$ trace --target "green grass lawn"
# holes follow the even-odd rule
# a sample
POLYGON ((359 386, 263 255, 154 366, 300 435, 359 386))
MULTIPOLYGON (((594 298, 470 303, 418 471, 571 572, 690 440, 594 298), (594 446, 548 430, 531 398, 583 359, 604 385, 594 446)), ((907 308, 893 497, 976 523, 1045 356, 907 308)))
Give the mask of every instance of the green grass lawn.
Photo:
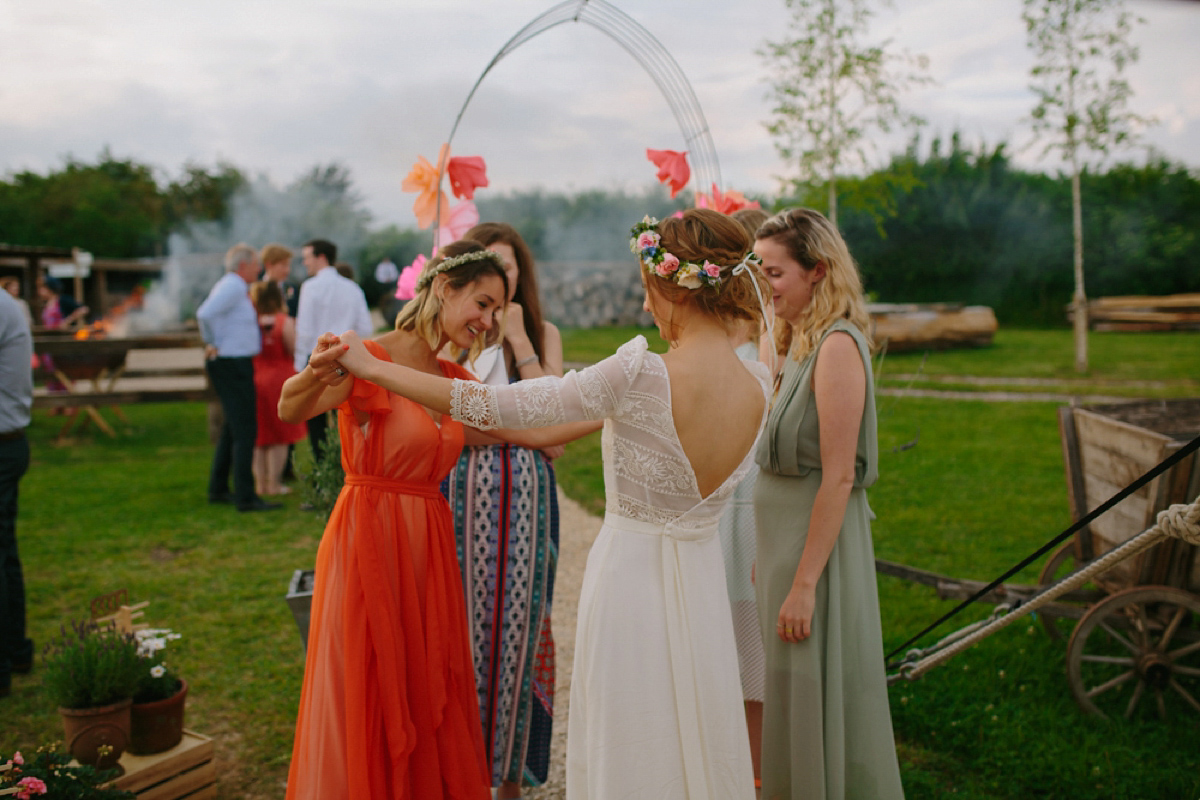
MULTIPOLYGON (((127 407, 131 427, 114 440, 90 431, 64 447, 52 443, 61 420, 38 413, 30 430, 34 461, 22 484, 18 532, 28 588, 30 629, 40 648, 66 621, 85 615, 91 597, 125 587, 135 601, 150 600, 146 621, 183 633, 172 659, 191 684, 187 727, 217 737, 221 797, 277 798, 282 795, 303 668, 301 641, 283 598, 293 569, 311 567, 324 523, 289 496, 283 512, 245 515, 206 503, 206 477, 210 454, 203 404, 127 407)), ((1103 724, 1083 716, 1069 696, 1064 669, 1065 646, 1021 624, 996 635, 915 683, 893 686, 890 697, 909 798, 990 798, 1194 798, 1200 795, 1195 744, 1196 718, 1134 724, 1103 724)), ((877 552, 881 557, 964 578, 991 579, 1069 523, 1054 405, 886 398, 880 399, 881 480, 871 492, 877 552)), ((1175 335, 1093 335, 1093 380, 1174 381, 1195 376, 1200 334, 1175 335), (1119 355, 1101 356, 1110 341, 1119 355)), ((933 354, 926 362, 927 374, 1036 375, 1020 364, 1055 359, 1054 377, 1070 377, 1070 342, 1058 332, 1013 332, 991 349, 933 354)), ((62 735, 36 671, 14 678, 14 695, 0 702, 0 758, 62 735)), ((925 587, 880 577, 885 649, 897 646, 950 606, 925 587)), ((557 471, 565 491, 598 512, 604 505, 598 434, 570 446, 557 471)), ((592 361, 611 353, 632 331, 564 332, 568 361, 592 361)), ((888 356, 883 371, 902 371, 896 362, 919 363, 919 356, 888 356)), ((1016 580, 1033 582, 1033 568, 1016 580)))

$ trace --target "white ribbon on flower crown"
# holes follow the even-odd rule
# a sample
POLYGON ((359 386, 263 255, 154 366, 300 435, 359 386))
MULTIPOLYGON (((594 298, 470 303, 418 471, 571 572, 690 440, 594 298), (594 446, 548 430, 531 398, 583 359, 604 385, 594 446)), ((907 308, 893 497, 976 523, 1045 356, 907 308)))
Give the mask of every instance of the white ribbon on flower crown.
MULTIPOLYGON (((751 282, 757 298, 763 320, 767 328, 766 332, 770 346, 770 353, 771 363, 768 365, 773 378, 776 372, 777 358, 774 344, 773 329, 774 317, 773 312, 769 315, 757 280, 751 275, 751 282)), ((762 263, 761 259, 751 251, 732 269, 731 276, 736 276, 743 272, 748 272, 762 263)))

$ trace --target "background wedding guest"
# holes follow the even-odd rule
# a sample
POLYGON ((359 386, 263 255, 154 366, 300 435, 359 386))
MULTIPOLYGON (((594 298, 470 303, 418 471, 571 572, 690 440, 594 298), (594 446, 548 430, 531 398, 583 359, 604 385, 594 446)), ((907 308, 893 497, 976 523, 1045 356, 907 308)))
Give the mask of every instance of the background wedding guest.
POLYGON ((255 491, 252 463, 257 431, 253 358, 262 350, 257 316, 247 289, 259 274, 259 261, 255 250, 247 244, 237 244, 225 256, 226 274, 217 282, 197 311, 196 316, 205 346, 206 369, 211 385, 219 397, 224 417, 218 437, 209 478, 208 497, 210 503, 233 503, 242 513, 275 509, 281 505, 263 501, 255 491), (228 491, 232 472, 233 492, 228 491))
POLYGON ((889 710, 871 529, 872 512, 865 493, 878 476, 876 418, 870 356, 870 322, 858 269, 838 231, 820 212, 792 208, 760 225, 754 247, 775 298, 778 353, 785 359, 756 458, 761 469, 755 487, 757 538, 756 590, 766 656, 766 686, 763 721, 762 792, 763 798, 899 800, 903 794, 889 710))
POLYGON ((39 278, 38 293, 42 301, 40 317, 43 326, 56 329, 73 327, 85 319, 90 309, 85 305, 80 304, 71 296, 62 294, 62 284, 57 278, 47 275, 39 278))
POLYGON ((0 285, 14 300, 20 308, 28 326, 32 329, 33 321, 32 315, 27 301, 20 295, 20 279, 14 276, 6 276, 0 279, 0 285))
POLYGON ((34 642, 26 636, 26 604, 23 573, 16 536, 19 482, 29 466, 30 450, 25 431, 30 422, 33 386, 31 366, 32 350, 31 331, 18 304, 7 292, 0 292, 0 698, 10 694, 12 673, 27 673, 32 667, 34 642))
MULTIPOLYGON (((363 291, 354 281, 339 274, 335 265, 337 261, 337 247, 330 241, 315 238, 302 247, 302 260, 309 277, 300 287, 296 318, 296 335, 294 365, 296 372, 303 371, 309 354, 322 333, 354 330, 364 337, 369 337, 373 332, 373 324, 363 291)), ((307 420, 307 430, 315 461, 323 451, 328 419, 323 412, 307 420)))
MULTIPOLYGON (((558 548, 558 513, 556 481, 551 459, 562 454, 562 446, 537 451, 480 435, 491 443, 466 447, 443 486, 452 514, 464 589, 483 729, 491 781, 501 799, 520 797, 522 780, 527 776, 539 786, 548 776, 555 689, 555 654, 550 615, 558 548)), ((508 278, 508 303, 503 312, 503 340, 483 350, 473 362, 463 358, 461 363, 486 384, 497 385, 562 373, 562 344, 558 328, 542 319, 533 255, 515 227, 502 223, 480 223, 463 236, 500 255, 508 278)))
MULTIPOLYGON (((763 709, 765 657, 753 582, 753 569, 756 555, 753 498, 756 468, 739 484, 721 521, 719 530, 726 569, 726 586, 732 610, 751 755, 756 781, 761 779, 762 713, 763 709)), ((738 321, 731 326, 730 341, 739 357, 751 361, 758 360, 760 332, 759 327, 747 321, 738 321)), ((761 209, 741 209, 730 215, 741 224, 752 242, 758 227, 769 217, 761 209)))
POLYGON ((295 323, 283 310, 283 300, 278 284, 270 281, 259 281, 251 286, 250 296, 257 312, 262 344, 261 352, 253 359, 255 388, 257 433, 253 462, 256 487, 259 495, 280 495, 289 492, 281 483, 290 445, 304 438, 304 425, 285 423, 279 418, 277 408, 284 382, 294 374, 293 353, 295 338, 295 323))
POLYGON ((286 312, 293 320, 296 316, 299 297, 299 287, 290 277, 293 254, 292 250, 279 243, 271 243, 262 248, 259 255, 263 270, 262 279, 273 283, 277 285, 283 298, 286 312))

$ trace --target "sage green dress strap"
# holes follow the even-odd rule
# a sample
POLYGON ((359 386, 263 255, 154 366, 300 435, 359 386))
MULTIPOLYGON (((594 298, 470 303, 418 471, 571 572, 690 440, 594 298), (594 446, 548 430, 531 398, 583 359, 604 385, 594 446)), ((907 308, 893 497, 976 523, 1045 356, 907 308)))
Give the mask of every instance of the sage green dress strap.
POLYGON ((876 414, 869 348, 860 330, 840 319, 823 334, 817 346, 802 362, 787 361, 755 458, 761 468, 755 489, 757 536, 756 597, 765 646, 766 664, 762 764, 762 799, 767 800, 888 800, 903 797, 888 702, 870 524, 873 517, 865 492, 878 476, 876 414), (829 334, 842 331, 855 338, 866 375, 866 395, 857 446, 854 481, 840 534, 817 586, 811 637, 797 644, 782 642, 776 634, 777 615, 791 587, 806 540, 812 508, 821 479, 819 422, 812 380, 816 357, 829 334))

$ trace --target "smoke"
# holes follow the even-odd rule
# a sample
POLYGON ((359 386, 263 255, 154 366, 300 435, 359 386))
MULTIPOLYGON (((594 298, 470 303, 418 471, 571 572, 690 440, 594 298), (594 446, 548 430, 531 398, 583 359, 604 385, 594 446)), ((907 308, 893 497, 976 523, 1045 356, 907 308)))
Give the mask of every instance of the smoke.
POLYGON ((168 238, 168 258, 161 277, 146 293, 141 309, 126 316, 129 333, 145 333, 179 328, 195 315, 195 311, 224 271, 224 254, 231 246, 243 242, 257 248, 276 241, 294 250, 291 277, 298 282, 306 276, 299 257, 302 244, 316 238, 326 239, 338 245, 339 259, 355 266, 366 242, 370 218, 352 184, 349 172, 338 165, 316 167, 286 187, 278 187, 263 175, 248 182, 230 198, 225 221, 190 221, 168 238))

